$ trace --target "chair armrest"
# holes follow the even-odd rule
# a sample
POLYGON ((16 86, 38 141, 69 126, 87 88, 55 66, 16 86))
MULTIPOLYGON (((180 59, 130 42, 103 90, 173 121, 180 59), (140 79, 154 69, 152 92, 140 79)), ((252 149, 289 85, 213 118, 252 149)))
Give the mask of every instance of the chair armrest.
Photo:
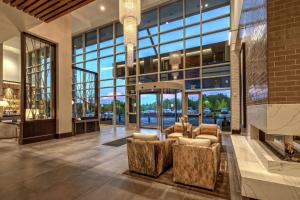
POLYGON ((219 143, 222 143, 222 132, 219 126, 217 129, 217 135, 216 135, 218 139, 219 143))
POLYGON ((171 126, 167 128, 164 130, 164 132, 166 136, 166 138, 169 134, 174 133, 174 126, 171 126))
POLYGON ((198 136, 200 132, 200 126, 199 126, 193 130, 192 133, 192 138, 196 138, 197 134, 198 136))

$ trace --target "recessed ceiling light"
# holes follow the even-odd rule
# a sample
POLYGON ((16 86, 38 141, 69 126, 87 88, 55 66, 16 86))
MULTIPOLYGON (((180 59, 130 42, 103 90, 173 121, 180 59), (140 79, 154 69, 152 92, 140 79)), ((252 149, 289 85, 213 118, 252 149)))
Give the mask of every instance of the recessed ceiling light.
POLYGON ((100 8, 101 11, 105 11, 106 10, 105 6, 101 5, 100 8))
POLYGON ((205 4, 205 7, 208 7, 208 4, 205 4))

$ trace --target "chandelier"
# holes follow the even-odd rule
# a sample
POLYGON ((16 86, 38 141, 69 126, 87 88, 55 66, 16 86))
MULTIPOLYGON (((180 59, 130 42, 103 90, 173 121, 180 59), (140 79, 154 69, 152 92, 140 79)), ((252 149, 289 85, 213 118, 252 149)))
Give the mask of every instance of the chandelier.
POLYGON ((127 51, 127 55, 126 59, 127 63, 127 66, 131 67, 133 66, 134 58, 134 49, 137 45, 137 27, 140 23, 141 19, 141 0, 119 0, 119 17, 120 21, 123 25, 124 35, 124 44, 126 47, 127 51))

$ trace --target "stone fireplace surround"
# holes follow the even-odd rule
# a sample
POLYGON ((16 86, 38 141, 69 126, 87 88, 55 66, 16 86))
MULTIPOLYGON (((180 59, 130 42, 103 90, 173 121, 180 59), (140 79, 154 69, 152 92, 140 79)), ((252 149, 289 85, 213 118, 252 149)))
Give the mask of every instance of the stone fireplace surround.
POLYGON ((285 147, 284 145, 286 141, 293 142, 293 136, 300 136, 300 104, 265 104, 263 105, 258 105, 248 106, 247 110, 248 124, 248 133, 250 138, 249 142, 255 153, 265 167, 269 172, 294 176, 300 176, 300 163, 294 162, 289 162, 282 159, 286 157, 285 152, 285 147), (268 144, 271 148, 271 149, 267 147, 264 142, 260 141, 262 135, 268 144), (270 149, 276 150, 281 157, 277 155, 270 149), (278 138, 278 142, 270 141, 274 138, 278 138))

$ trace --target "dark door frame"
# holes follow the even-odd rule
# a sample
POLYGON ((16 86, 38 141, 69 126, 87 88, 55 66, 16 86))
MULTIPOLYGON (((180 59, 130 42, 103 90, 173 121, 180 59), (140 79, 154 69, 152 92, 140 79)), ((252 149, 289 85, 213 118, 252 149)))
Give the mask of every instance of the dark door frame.
POLYGON ((56 76, 57 54, 56 56, 57 50, 57 46, 56 44, 46 40, 25 32, 22 32, 21 35, 21 102, 20 106, 21 114, 20 135, 19 140, 19 144, 25 144, 47 140, 55 138, 57 133, 56 124, 57 115, 56 94, 56 76), (51 98, 52 102, 51 107, 51 112, 53 112, 53 119, 48 119, 34 120, 26 121, 26 100, 27 96, 26 77, 26 38, 32 38, 36 40, 39 40, 44 43, 48 44, 54 48, 51 72, 51 98))

